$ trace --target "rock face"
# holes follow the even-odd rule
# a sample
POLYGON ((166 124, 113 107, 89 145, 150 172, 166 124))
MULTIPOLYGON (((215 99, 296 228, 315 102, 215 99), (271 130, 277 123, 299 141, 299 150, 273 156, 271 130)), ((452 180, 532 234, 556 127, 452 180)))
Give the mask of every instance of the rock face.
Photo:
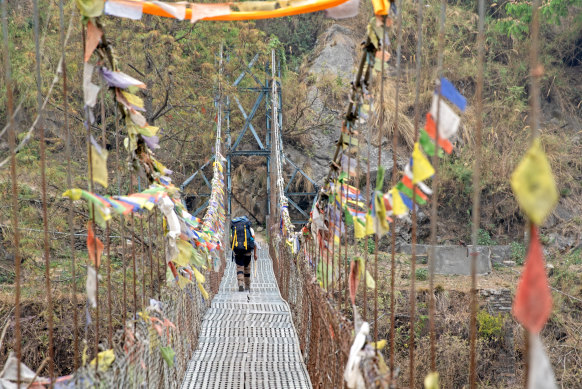
MULTIPOLYGON (((309 139, 309 144, 313 145, 312 150, 305 150, 285 143, 285 153, 301 167, 308 161, 311 168, 313 179, 321 185, 329 170, 329 163, 335 150, 336 142, 340 135, 343 113, 348 100, 349 85, 353 78, 356 70, 358 52, 358 38, 354 32, 348 28, 336 24, 331 26, 318 40, 313 61, 309 64, 308 75, 314 79, 315 83, 308 89, 307 100, 312 102, 310 109, 323 125, 319 126, 320 130, 311 131, 307 135, 309 139), (331 80, 339 86, 344 95, 335 103, 318 87, 318 83, 325 79, 331 80)), ((374 182, 377 169, 378 152, 377 146, 371 145, 370 152, 370 165, 372 182, 374 182)), ((390 177, 392 166, 392 154, 384 144, 382 149, 382 164, 390 177)), ((362 125, 357 129, 362 132, 365 139, 376 138, 375 130, 362 125)), ((360 152, 361 157, 367 156, 366 144, 362 144, 360 152)), ((360 158, 361 167, 365 167, 365 160, 360 158)))

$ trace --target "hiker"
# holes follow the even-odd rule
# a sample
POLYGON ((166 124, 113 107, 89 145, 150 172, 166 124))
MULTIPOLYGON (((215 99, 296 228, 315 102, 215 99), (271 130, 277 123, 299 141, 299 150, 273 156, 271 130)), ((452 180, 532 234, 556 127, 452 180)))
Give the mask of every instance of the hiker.
POLYGON ((234 259, 237 266, 237 278, 239 291, 250 290, 251 272, 250 267, 251 261, 251 257, 254 251, 255 262, 257 259, 257 246, 255 243, 255 236, 249 219, 245 215, 232 220, 231 225, 231 229, 232 251, 234 259))

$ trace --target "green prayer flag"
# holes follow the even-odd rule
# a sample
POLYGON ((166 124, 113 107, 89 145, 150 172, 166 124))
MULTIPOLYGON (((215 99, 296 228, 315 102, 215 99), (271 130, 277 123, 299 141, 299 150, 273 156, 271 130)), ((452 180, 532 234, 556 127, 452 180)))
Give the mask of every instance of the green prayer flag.
POLYGON ((349 225, 353 225, 354 223, 353 217, 351 213, 349 211, 347 206, 344 206, 345 220, 346 224, 349 225))
POLYGON ((376 191, 382 191, 384 179, 385 170, 384 167, 380 166, 379 167, 377 172, 376 185, 376 191))
MULTIPOLYGON (((435 145, 429 136, 427 132, 423 129, 421 129, 420 132, 419 142, 423 150, 426 154, 430 156, 434 156, 435 145)), ((443 150, 439 148, 438 151, 438 155, 441 159, 444 155, 443 150)))
POLYGON ((175 351, 170 347, 160 347, 160 352, 161 350, 162 357, 171 369, 174 365, 174 363, 175 351))

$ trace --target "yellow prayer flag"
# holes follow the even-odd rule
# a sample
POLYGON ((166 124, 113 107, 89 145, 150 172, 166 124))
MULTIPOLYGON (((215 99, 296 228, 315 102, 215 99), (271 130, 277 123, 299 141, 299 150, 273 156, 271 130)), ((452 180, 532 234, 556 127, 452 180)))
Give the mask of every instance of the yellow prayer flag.
POLYGON ((355 238, 358 239, 364 238, 366 234, 366 230, 364 225, 365 221, 362 223, 360 218, 356 217, 354 221, 354 228, 355 238))
POLYGON ((209 299, 209 295, 207 291, 205 289, 201 283, 198 283, 198 287, 204 298, 207 300, 209 299))
POLYGON ((178 274, 178 281, 177 281, 180 288, 180 289, 184 289, 184 287, 188 284, 192 282, 192 281, 188 279, 180 274, 178 274))
POLYGON ((439 376, 438 372, 431 372, 425 377, 424 382, 424 389, 440 389, 439 376))
POLYGON ((514 171, 511 178, 511 184, 513 191, 520 206, 535 225, 541 225, 545 219, 551 212, 558 201, 558 194, 555 182, 549 162, 541 146, 539 138, 537 138, 522 160, 514 171))
POLYGON ((205 278, 203 274, 198 271, 195 267, 192 267, 193 272, 196 279, 198 283, 203 283, 205 282, 205 278))
POLYGON ((98 360, 98 367, 100 371, 106 371, 111 365, 114 362, 115 358, 114 350, 113 349, 109 349, 98 353, 97 358, 93 359, 90 363, 91 366, 95 366, 98 360))
POLYGON ((91 150, 91 155, 92 177, 94 182, 98 183, 107 189, 108 183, 108 177, 107 162, 108 152, 104 149, 98 146, 92 139, 91 150))
POLYGON ((394 186, 390 191, 390 192, 392 199, 392 210, 395 216, 401 216, 407 214, 408 210, 408 209, 402 200, 398 191, 394 186))
POLYGON ((389 230, 389 226, 388 222, 386 218, 386 211, 383 199, 382 194, 377 191, 374 195, 376 218, 378 225, 376 228, 380 236, 383 236, 389 230))
POLYGON ((417 141, 414 146, 414 149, 412 154, 413 164, 412 168, 413 172, 413 184, 418 183, 434 175, 435 171, 434 169, 426 157, 420 149, 420 145, 417 141))
POLYGON ((135 95, 128 92, 122 91, 122 93, 126 100, 132 105, 139 108, 143 108, 144 106, 144 100, 139 97, 135 95))
POLYGON ((178 254, 173 261, 176 265, 184 267, 189 265, 192 254, 192 248, 191 244, 181 239, 177 239, 176 244, 178 248, 178 254))
POLYGON ((149 125, 145 127, 137 127, 136 125, 136 130, 141 134, 145 136, 150 137, 154 136, 158 133, 159 129, 159 127, 149 125))
POLYGON ((374 220, 370 213, 367 213, 366 216, 366 226, 365 235, 371 235, 375 233, 376 231, 375 232, 374 220))

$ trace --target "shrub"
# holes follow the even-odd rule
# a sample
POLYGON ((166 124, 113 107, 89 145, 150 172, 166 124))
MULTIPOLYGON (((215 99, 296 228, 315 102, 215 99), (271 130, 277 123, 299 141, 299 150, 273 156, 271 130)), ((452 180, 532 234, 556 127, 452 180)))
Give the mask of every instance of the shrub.
POLYGON ((428 279, 428 269, 422 268, 418 269, 416 269, 415 276, 416 280, 420 281, 424 281, 428 279))
POLYGON ((481 337, 490 340, 498 340, 501 338, 504 322, 504 317, 500 314, 494 316, 483 310, 478 312, 477 316, 478 332, 481 337))
POLYGON ((523 265, 525 259, 526 253, 526 249, 525 245, 521 242, 511 242, 510 247, 510 259, 515 262, 519 265, 523 265))

